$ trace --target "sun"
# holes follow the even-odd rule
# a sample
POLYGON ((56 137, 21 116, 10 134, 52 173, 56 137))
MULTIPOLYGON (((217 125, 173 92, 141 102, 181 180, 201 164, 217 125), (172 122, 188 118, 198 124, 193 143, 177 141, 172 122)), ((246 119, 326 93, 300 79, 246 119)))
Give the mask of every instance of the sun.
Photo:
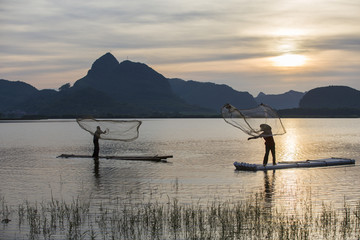
POLYGON ((303 42, 306 37, 308 31, 304 29, 286 28, 284 29, 273 29, 271 34, 272 38, 271 45, 271 52, 277 55, 268 59, 272 62, 272 66, 286 68, 299 68, 306 64, 309 59, 305 55, 301 54, 304 50, 303 42))
POLYGON ((297 54, 284 54, 279 56, 271 58, 271 62, 272 61, 274 66, 281 67, 298 67, 303 66, 306 62, 307 58, 303 55, 297 54))

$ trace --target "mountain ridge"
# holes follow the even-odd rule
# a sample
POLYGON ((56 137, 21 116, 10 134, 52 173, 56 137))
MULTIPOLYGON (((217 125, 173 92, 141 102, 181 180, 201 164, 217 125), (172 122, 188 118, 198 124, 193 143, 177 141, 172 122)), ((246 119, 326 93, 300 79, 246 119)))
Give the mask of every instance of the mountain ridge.
POLYGON ((306 93, 296 91, 292 90, 290 90, 286 92, 281 94, 266 94, 262 92, 259 93, 257 97, 255 97, 255 99, 258 104, 263 103, 273 107, 274 108, 279 110, 280 109, 296 108, 299 107, 299 103, 301 99, 306 93))
POLYGON ((241 92, 237 91, 226 85, 222 84, 218 84, 207 82, 198 82, 191 80, 186 81, 178 78, 173 78, 168 80, 174 92, 188 103, 191 103, 203 107, 209 108, 215 111, 220 111, 220 108, 226 103, 231 103, 236 106, 240 109, 249 108, 255 107, 257 104, 253 97, 247 92, 241 92))
MULTIPOLYGON (((312 104, 311 102, 321 100, 312 100, 307 104, 305 99, 313 99, 312 94, 316 89, 303 93, 292 90, 282 94, 267 94, 260 92, 256 98, 246 91, 238 91, 225 84, 217 84, 209 82, 199 82, 191 80, 186 81, 178 78, 167 78, 150 67, 143 63, 134 62, 127 60, 120 62, 109 52, 94 61, 86 75, 76 81, 72 86, 68 83, 60 87, 59 91, 46 89, 39 90, 29 84, 19 81, 0 80, 0 117, 19 117, 33 115, 57 117, 68 116, 77 117, 81 116, 108 117, 124 117, 128 116, 145 117, 153 116, 164 117, 173 116, 177 117, 202 116, 219 116, 220 107, 227 102, 241 109, 252 108, 261 102, 279 110, 285 109, 306 108, 309 104, 313 107, 325 107, 321 105, 312 104)), ((318 95, 331 100, 331 95, 323 93, 331 90, 327 87, 323 87, 314 96, 318 95)), ((359 108, 360 106, 352 104, 345 100, 343 105, 333 104, 333 106, 359 108)), ((345 94, 355 96, 359 91, 353 88, 354 95, 341 91, 340 95, 345 94)), ((343 85, 338 89, 344 89, 343 85)))

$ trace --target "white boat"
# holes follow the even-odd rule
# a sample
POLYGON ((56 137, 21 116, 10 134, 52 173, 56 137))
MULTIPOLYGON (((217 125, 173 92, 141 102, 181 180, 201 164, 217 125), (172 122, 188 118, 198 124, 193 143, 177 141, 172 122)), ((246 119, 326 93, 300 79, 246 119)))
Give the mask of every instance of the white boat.
POLYGON ((261 164, 252 164, 241 162, 234 162, 234 167, 235 165, 236 170, 249 171, 256 171, 261 170, 263 171, 277 169, 298 168, 322 167, 340 165, 355 164, 355 160, 351 159, 341 158, 329 158, 327 159, 310 160, 302 161, 294 161, 280 162, 275 165, 270 164, 265 166, 261 164))

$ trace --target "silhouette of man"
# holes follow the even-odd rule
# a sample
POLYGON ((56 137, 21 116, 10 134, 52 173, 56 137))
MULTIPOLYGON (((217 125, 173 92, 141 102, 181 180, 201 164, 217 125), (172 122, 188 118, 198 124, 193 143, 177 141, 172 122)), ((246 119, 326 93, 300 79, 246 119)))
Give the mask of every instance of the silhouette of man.
POLYGON ((93 139, 94 147, 94 151, 92 157, 98 158, 99 156, 99 141, 100 135, 105 133, 105 132, 101 130, 100 126, 97 126, 97 130, 95 131, 93 139))
POLYGON ((264 168, 266 166, 268 162, 268 157, 271 150, 272 155, 273 165, 276 165, 275 145, 275 143, 274 139, 272 135, 271 127, 269 125, 265 124, 261 124, 260 127, 260 129, 262 132, 259 136, 249 137, 248 140, 260 138, 260 137, 264 138, 265 142, 265 153, 263 163, 264 168))

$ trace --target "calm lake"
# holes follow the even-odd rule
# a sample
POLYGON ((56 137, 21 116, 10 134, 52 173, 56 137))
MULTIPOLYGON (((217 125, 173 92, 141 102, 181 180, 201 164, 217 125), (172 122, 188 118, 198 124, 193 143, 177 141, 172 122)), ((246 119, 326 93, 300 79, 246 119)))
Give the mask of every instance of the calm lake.
MULTIPOLYGON (((277 161, 294 161, 335 157, 356 159, 356 165, 302 169, 287 169, 264 172, 236 172, 232 162, 239 161, 251 163, 262 163, 264 152, 264 141, 260 139, 248 141, 245 134, 228 124, 222 119, 141 119, 140 138, 131 142, 100 141, 100 155, 174 155, 165 163, 100 159, 99 164, 95 164, 93 159, 57 158, 60 154, 82 154, 91 155, 93 149, 92 136, 78 126, 75 120, 11 121, 0 121, 0 151, 0 179, 1 183, 0 196, 10 208, 26 202, 44 202, 58 199, 69 201, 78 198, 90 199, 93 207, 103 204, 110 206, 117 201, 129 198, 141 200, 149 197, 166 202, 169 197, 175 197, 183 204, 204 203, 215 200, 220 201, 241 201, 252 195, 265 192, 270 206, 284 208, 291 212, 298 202, 310 202, 316 207, 324 202, 333 204, 337 208, 342 208, 345 200, 349 205, 356 204, 360 199, 360 164, 359 160, 360 144, 360 119, 282 119, 287 132, 285 135, 275 136, 277 161)), ((2 226, 2 234, 7 235, 6 231, 16 231, 10 226, 2 226)))

